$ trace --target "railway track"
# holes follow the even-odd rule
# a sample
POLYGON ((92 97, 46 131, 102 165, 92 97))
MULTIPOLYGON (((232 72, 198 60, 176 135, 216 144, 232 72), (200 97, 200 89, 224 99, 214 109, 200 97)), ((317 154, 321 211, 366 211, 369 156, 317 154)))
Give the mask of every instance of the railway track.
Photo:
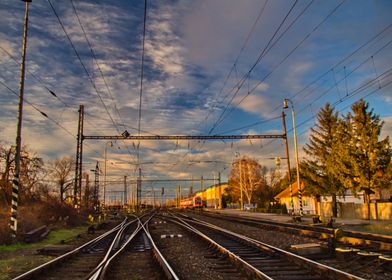
POLYGON ((339 233, 344 237, 335 236, 334 229, 314 227, 308 225, 290 224, 248 218, 228 216, 220 214, 216 215, 209 213, 206 215, 189 211, 185 217, 189 216, 199 218, 205 221, 213 223, 240 234, 244 234, 257 240, 271 242, 282 249, 291 251, 323 264, 369 279, 391 279, 392 275, 392 237, 388 236, 351 231, 346 230, 339 233), (303 246, 304 250, 300 251, 296 245, 301 243, 299 237, 300 235, 304 236, 303 246), (307 251, 306 245, 317 245, 314 250, 311 249, 307 251), (296 244, 289 240, 290 235, 297 239, 296 244), (283 243, 276 242, 283 239, 283 243))
POLYGON ((126 224, 127 220, 125 218, 124 221, 107 232, 84 244, 75 249, 39 266, 28 271, 14 278, 14 280, 35 279, 84 279, 103 257, 108 247, 113 242, 118 231, 126 224))
POLYGON ((316 262, 261 242, 239 234, 232 232, 209 223, 198 220, 174 215, 167 219, 185 228, 211 244, 217 250, 231 261, 251 279, 287 279, 291 280, 308 279, 364 279, 345 272, 316 262))
POLYGON ((140 267, 143 272, 140 277, 143 279, 178 279, 173 270, 156 247, 148 231, 148 222, 154 214, 147 214, 143 217, 134 217, 130 222, 126 219, 120 224, 104 234, 69 252, 35 268, 13 279, 15 280, 28 279, 87 279, 91 280, 106 279, 123 279, 128 276, 134 277, 137 274, 129 267, 140 267), (142 219, 147 220, 142 223, 142 219), (132 266, 129 265, 131 260, 132 266))
MULTIPOLYGON (((299 234, 305 236, 322 239, 327 239, 334 236, 335 233, 333 228, 319 227, 301 224, 279 222, 265 219, 257 219, 249 217, 242 217, 223 214, 219 214, 203 211, 203 216, 218 218, 221 220, 234 221, 251 226, 255 226, 267 229, 293 233, 294 234, 299 234)), ((342 234, 341 243, 345 243, 349 245, 353 243, 362 245, 362 248, 366 246, 372 249, 379 249, 392 251, 392 237, 388 236, 375 234, 346 230, 341 230, 342 234)), ((193 211, 189 214, 200 216, 200 213, 193 211)))

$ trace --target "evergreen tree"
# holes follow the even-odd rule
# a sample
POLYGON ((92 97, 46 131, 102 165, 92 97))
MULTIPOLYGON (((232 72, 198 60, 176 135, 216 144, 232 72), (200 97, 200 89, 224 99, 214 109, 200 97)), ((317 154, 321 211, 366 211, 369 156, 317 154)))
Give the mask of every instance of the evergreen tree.
POLYGON ((337 204, 336 199, 337 195, 344 195, 345 189, 333 172, 330 172, 330 168, 333 164, 331 159, 334 146, 337 140, 336 136, 338 120, 338 113, 333 111, 334 110, 328 102, 319 112, 317 116, 317 123, 314 128, 311 128, 311 132, 308 144, 304 148, 305 152, 310 157, 302 163, 300 170, 308 192, 319 198, 322 195, 331 195, 333 200, 333 215, 337 217, 337 204))
POLYGON ((334 173, 338 176, 340 181, 351 190, 354 195, 359 192, 363 192, 365 200, 368 206, 368 219, 370 219, 370 194, 382 188, 391 188, 391 175, 389 171, 391 170, 391 161, 392 151, 388 137, 379 140, 383 124, 378 115, 374 114, 372 109, 369 112, 369 104, 362 99, 352 106, 352 113, 349 112, 339 124, 338 136, 339 140, 335 148, 334 169, 334 173))

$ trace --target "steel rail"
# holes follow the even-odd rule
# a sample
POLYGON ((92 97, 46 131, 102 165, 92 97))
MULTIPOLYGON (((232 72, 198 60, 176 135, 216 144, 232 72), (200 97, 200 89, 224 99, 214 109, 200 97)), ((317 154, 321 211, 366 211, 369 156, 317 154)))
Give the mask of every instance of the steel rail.
MULTIPOLYGON (((142 228, 142 224, 139 217, 137 217, 138 224, 136 229, 135 230, 125 243, 122 245, 120 249, 108 258, 107 258, 98 265, 93 271, 90 277, 88 277, 88 280, 93 280, 104 279, 107 270, 113 259, 115 259, 126 247, 133 239, 139 232, 142 228)), ((151 217, 148 219, 151 219, 152 215, 151 217)))
POLYGON ((135 237, 142 229, 146 234, 149 239, 153 247, 153 253, 164 272, 168 279, 180 280, 180 279, 160 252, 154 242, 148 230, 148 224, 154 215, 153 213, 144 224, 138 217, 138 226, 132 234, 116 253, 115 253, 103 263, 98 266, 94 273, 88 280, 103 280, 110 265, 113 260, 118 257, 135 237))
POLYGON ((146 228, 145 228, 143 224, 143 228, 153 247, 153 253, 161 267, 164 271, 167 278, 171 280, 171 279, 178 280, 180 279, 176 274, 173 269, 165 258, 159 250, 154 241, 149 231, 148 224, 148 222, 146 228))
POLYGON ((193 218, 189 222, 193 223, 214 229, 221 232, 234 236, 238 238, 246 241, 258 247, 265 248, 266 247, 279 253, 284 257, 291 260, 295 263, 306 267, 314 271, 321 271, 323 276, 330 277, 330 279, 339 279, 362 280, 366 279, 351 274, 334 268, 314 261, 273 246, 254 239, 225 229, 209 223, 193 218))
POLYGON ((135 222, 138 222, 137 230, 139 227, 139 219, 135 215, 136 219, 130 222, 123 224, 119 231, 117 233, 115 237, 107 250, 105 255, 102 260, 90 273, 86 278, 91 279, 96 279, 98 278, 94 278, 99 276, 103 266, 104 266, 107 261, 112 255, 114 247, 119 244, 122 234, 128 226, 135 222))
POLYGON ((171 214, 174 218, 178 219, 178 221, 173 220, 171 221, 183 227, 184 227, 190 231, 206 240, 215 247, 223 254, 227 256, 238 268, 243 268, 248 276, 252 276, 252 278, 267 280, 274 280, 270 277, 232 252, 221 245, 206 235, 195 228, 189 224, 184 220, 175 215, 171 214))
POLYGON ((37 279, 32 277, 34 277, 46 270, 70 257, 78 254, 84 249, 90 245, 98 242, 105 238, 109 235, 120 229, 122 226, 126 221, 126 219, 124 219, 124 221, 112 229, 101 235, 93 239, 71 251, 64 254, 58 257, 28 271, 12 279, 14 280, 35 279, 37 279))
MULTIPOLYGON (((263 226, 276 229, 287 231, 291 231, 292 233, 319 238, 334 238, 335 234, 335 229, 328 228, 322 227, 316 227, 308 225, 296 224, 275 221, 264 219, 257 219, 252 217, 248 217, 238 216, 220 213, 216 214, 212 212, 204 213, 204 215, 215 218, 218 217, 225 220, 232 221, 235 219, 235 221, 252 226, 263 226)), ((356 238, 354 239, 364 240, 362 242, 370 245, 374 244, 380 247, 387 248, 392 248, 392 236, 376 234, 372 233, 367 233, 356 231, 342 229, 343 236, 339 239, 344 243, 349 243, 349 240, 346 241, 345 239, 356 238)), ((189 216, 181 214, 188 218, 189 216)))

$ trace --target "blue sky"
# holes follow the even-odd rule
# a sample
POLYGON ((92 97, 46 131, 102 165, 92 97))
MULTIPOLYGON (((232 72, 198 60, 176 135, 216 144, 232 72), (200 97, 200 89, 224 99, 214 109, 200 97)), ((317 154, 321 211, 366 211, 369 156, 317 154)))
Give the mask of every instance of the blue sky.
MULTIPOLYGON (((325 1, 318 0, 280 1, 249 0, 171 1, 148 1, 146 29, 144 82, 141 125, 143 131, 159 135, 180 134, 217 134, 229 131, 233 134, 258 133, 265 134, 281 133, 281 122, 280 118, 283 98, 291 98, 296 110, 300 147, 307 141, 309 129, 314 124, 317 111, 327 102, 334 104, 339 112, 346 113, 352 103, 364 97, 385 122, 383 135, 391 135, 392 127, 391 103, 392 29, 392 2, 387 0, 325 1), (236 91, 239 81, 246 76, 240 89, 236 91), (255 123, 259 124, 239 130, 232 130, 255 123), (249 71, 264 50, 261 60, 249 71), (223 120, 210 132, 221 116, 223 120), (284 22, 274 38, 274 33, 282 22, 284 22)), ((137 133, 138 117, 144 1, 132 1, 74 0, 74 6, 94 52, 93 56, 70 1, 50 0, 83 63, 81 64, 64 33, 48 1, 33 0, 30 6, 25 99, 52 119, 44 117, 29 104, 25 104, 23 124, 23 143, 46 159, 74 155, 76 146, 77 112, 79 104, 84 104, 86 109, 85 135, 116 135, 126 129, 132 134, 137 133), (53 97, 47 89, 56 93, 58 98, 53 97)), ((227 177, 228 165, 237 153, 253 156, 269 167, 274 166, 274 157, 284 156, 284 147, 281 141, 265 141, 209 142, 188 141, 144 142, 140 144, 141 161, 160 163, 143 165, 143 176, 165 178, 212 177, 212 171, 222 171, 223 177, 227 177)), ((4 84, 17 93, 19 89, 19 66, 11 57, 19 61, 23 30, 24 2, 4 0, 0 4, 0 142, 13 145, 16 132, 17 98, 4 84)), ((109 175, 115 179, 124 175, 133 176, 135 168, 134 142, 119 143, 108 149, 109 175)), ((84 157, 87 171, 92 168, 97 160, 103 164, 104 142, 86 142, 84 157)), ((288 129, 292 128, 290 116, 287 120, 288 129)), ((301 148, 300 157, 304 156, 301 148)))

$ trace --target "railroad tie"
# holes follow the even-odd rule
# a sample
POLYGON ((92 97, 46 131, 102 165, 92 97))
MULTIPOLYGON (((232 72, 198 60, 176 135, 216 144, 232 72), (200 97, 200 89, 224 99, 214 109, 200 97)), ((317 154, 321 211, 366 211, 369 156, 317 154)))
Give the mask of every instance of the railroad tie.
POLYGON ((161 235, 161 239, 169 238, 173 238, 178 237, 176 238, 180 238, 183 236, 180 234, 171 234, 167 235, 161 235))

